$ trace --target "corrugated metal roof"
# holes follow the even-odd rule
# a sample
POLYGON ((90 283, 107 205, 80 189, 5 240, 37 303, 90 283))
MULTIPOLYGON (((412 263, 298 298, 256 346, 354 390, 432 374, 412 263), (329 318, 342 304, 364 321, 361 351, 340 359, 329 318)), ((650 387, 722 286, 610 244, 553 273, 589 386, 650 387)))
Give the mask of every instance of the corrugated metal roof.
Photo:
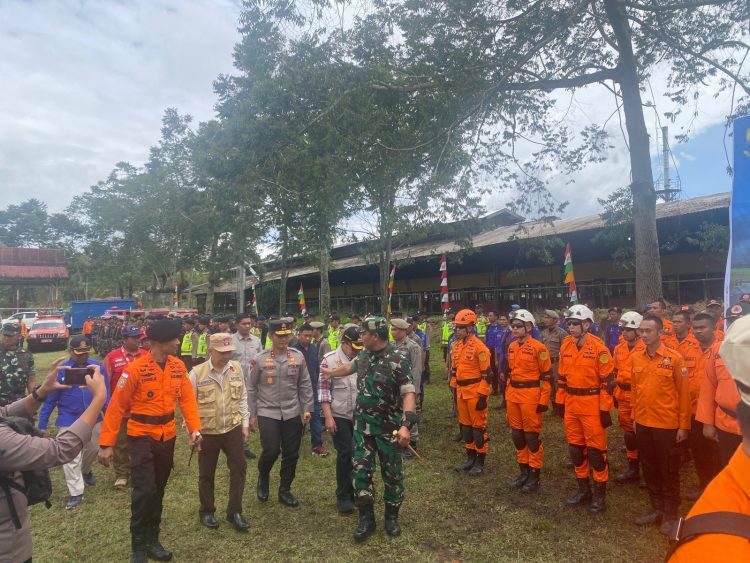
POLYGON ((63 249, 6 248, 0 248, 0 282, 22 282, 51 281, 69 278, 63 249))
MULTIPOLYGON (((604 227, 604 222, 599 214, 581 217, 555 220, 551 222, 540 221, 499 227, 476 235, 473 239, 473 248, 479 248, 506 243, 518 238, 528 239, 596 229, 604 227), (525 232, 519 231, 520 226, 525 232)), ((725 192, 667 203, 656 204, 656 220, 716 209, 728 208, 731 194, 725 192)), ((392 257, 396 261, 411 258, 421 258, 459 251, 460 247, 454 241, 438 241, 434 243, 424 243, 395 250, 392 257)), ((364 256, 360 255, 331 261, 330 267, 331 271, 368 265, 364 256)), ((316 266, 293 267, 289 272, 289 278, 313 274, 319 271, 316 266)), ((235 280, 221 283, 215 290, 218 294, 236 291, 237 285, 235 280)), ((264 274, 263 281, 272 281, 280 279, 280 271, 271 271, 264 274)), ((206 293, 202 287, 193 293, 206 293)))

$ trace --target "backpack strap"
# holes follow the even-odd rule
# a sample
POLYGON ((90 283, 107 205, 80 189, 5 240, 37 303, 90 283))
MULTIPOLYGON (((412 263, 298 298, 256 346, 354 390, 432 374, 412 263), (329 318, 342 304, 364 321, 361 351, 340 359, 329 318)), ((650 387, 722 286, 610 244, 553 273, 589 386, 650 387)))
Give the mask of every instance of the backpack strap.
POLYGON ((22 526, 20 520, 12 495, 11 489, 16 489, 26 495, 26 489, 20 485, 14 480, 4 476, 0 476, 0 489, 2 489, 6 497, 8 503, 12 521, 16 529, 21 529, 22 526))
POLYGON ((750 515, 735 512, 721 511, 697 515, 686 519, 680 518, 670 534, 670 541, 672 545, 666 557, 666 561, 679 546, 690 541, 703 534, 723 534, 737 536, 750 541, 750 515))

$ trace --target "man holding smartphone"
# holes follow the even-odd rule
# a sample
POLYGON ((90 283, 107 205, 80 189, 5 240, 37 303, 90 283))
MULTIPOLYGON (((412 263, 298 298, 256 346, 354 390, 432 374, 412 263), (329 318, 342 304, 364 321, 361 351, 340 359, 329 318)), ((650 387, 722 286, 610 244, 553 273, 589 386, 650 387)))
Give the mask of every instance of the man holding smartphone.
MULTIPOLYGON (((90 358, 91 344, 87 337, 81 335, 72 338, 69 345, 70 355, 69 359, 61 364, 57 379, 58 383, 68 385, 68 388, 51 392, 47 397, 40 411, 39 429, 46 433, 51 412, 57 407, 58 413, 56 422, 59 432, 65 430, 82 415, 92 402, 93 396, 85 383, 85 376, 90 365, 92 373, 94 367, 98 367, 104 378, 107 391, 107 397, 101 412, 106 411, 110 395, 109 379, 103 364, 90 358)), ((63 465, 63 470, 70 497, 66 503, 66 510, 74 509, 82 502, 85 485, 93 486, 97 483, 92 469, 97 457, 99 436, 101 430, 102 414, 100 414, 92 430, 92 436, 73 460, 63 465)))

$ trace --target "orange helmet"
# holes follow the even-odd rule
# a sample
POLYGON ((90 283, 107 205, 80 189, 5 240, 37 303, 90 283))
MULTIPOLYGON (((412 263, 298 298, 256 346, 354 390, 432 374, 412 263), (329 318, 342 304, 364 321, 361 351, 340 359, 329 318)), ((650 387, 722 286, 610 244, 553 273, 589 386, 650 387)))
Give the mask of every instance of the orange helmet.
POLYGON ((475 312, 469 309, 463 309, 457 313, 454 319, 455 324, 461 325, 476 324, 477 322, 477 317, 475 312))

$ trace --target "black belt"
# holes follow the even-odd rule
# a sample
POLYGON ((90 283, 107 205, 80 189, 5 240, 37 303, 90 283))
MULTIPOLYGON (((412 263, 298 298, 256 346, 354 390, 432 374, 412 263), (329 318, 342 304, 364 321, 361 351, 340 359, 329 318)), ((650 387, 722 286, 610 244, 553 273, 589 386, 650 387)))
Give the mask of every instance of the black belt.
POLYGON ((160 416, 156 416, 148 415, 137 413, 131 413, 131 419, 138 422, 146 424, 157 425, 162 425, 174 420, 175 416, 174 411, 168 414, 160 416))
POLYGON ((540 387, 540 380, 526 381, 516 381, 511 379, 509 382, 511 387, 518 388, 536 388, 540 387))
POLYGON ((630 391, 631 389, 631 384, 623 383, 617 383, 617 386, 621 389, 625 391, 630 391))
POLYGON ((466 386, 482 382, 482 378, 471 378, 473 379, 456 380, 456 384, 459 386, 466 386))
POLYGON ((734 419, 737 419, 737 413, 726 408, 722 406, 719 406, 720 410, 730 417, 734 419))
POLYGON ((566 386, 566 392, 571 395, 578 396, 590 396, 597 395, 601 392, 599 388, 580 388, 570 387, 566 386))

